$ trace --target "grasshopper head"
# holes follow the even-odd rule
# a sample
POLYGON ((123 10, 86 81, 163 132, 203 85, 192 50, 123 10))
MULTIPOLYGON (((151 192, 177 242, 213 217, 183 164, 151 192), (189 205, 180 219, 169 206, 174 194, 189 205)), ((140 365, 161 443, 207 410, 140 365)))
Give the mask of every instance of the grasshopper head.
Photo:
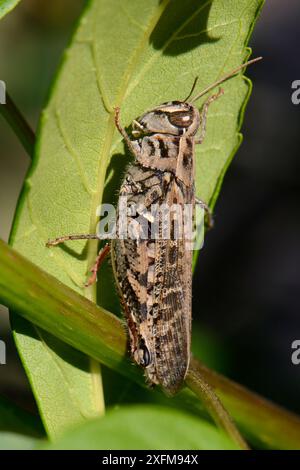
POLYGON ((180 101, 173 101, 171 102, 165 103, 139 117, 136 121, 133 121, 133 128, 132 133, 134 137, 140 137, 143 135, 147 135, 157 133, 177 136, 185 135, 194 136, 199 127, 200 121, 199 113, 198 109, 189 103, 180 101))

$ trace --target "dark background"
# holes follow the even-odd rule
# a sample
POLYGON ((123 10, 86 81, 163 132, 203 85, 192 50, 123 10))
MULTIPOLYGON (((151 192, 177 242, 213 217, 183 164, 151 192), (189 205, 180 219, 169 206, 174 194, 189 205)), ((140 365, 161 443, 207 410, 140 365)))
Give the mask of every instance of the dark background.
MULTIPOLYGON (((300 275, 300 223, 299 214, 300 192, 300 160, 298 155, 300 106, 291 103, 291 82, 300 78, 300 68, 298 46, 300 42, 300 6, 297 0, 286 2, 273 0, 266 3, 251 40, 254 55, 263 55, 264 61, 248 69, 247 74, 254 81, 254 89, 247 108, 243 127, 244 141, 226 175, 215 213, 215 228, 207 235, 205 246, 200 255, 194 281, 194 349, 207 364, 237 381, 292 410, 300 412, 300 365, 296 366, 291 363, 291 343, 300 337, 300 275)), ((40 111, 45 102, 50 84, 64 48, 68 42, 74 24, 84 0, 54 0, 42 3, 37 0, 27 0, 0 23, 0 79, 5 80, 12 96, 35 130, 40 111)), ((29 163, 29 159, 6 123, 0 117, 0 237, 7 240, 18 195, 29 163)), ((0 393, 30 409, 35 405, 11 338, 6 310, 0 306, 0 338, 6 340, 8 347, 7 366, 0 366, 0 393)))

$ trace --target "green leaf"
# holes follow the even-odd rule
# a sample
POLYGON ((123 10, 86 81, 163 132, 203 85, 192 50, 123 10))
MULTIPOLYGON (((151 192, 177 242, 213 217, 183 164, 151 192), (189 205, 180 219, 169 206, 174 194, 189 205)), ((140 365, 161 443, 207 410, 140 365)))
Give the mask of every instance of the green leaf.
MULTIPOLYGON (((126 400, 126 393, 133 400, 144 400, 144 394, 138 394, 138 389, 135 383, 145 388, 145 382, 140 369, 133 366, 128 357, 127 342, 124 325, 113 315, 78 294, 27 260, 0 240, 0 300, 4 305, 17 311, 26 319, 96 359, 124 377, 123 381, 116 382, 114 392, 116 396, 113 402, 121 403, 126 400)), ((300 441, 300 418, 228 379, 208 369, 193 358, 186 383, 197 392, 198 386, 203 379, 212 386, 249 441, 259 448, 298 449, 300 441)), ((172 399, 162 396, 158 398, 159 392, 147 390, 148 402, 157 400, 165 406, 174 406, 187 410, 197 416, 203 416, 203 405, 189 389, 185 388, 172 399)))
POLYGON ((18 339, 17 346, 26 371, 34 392, 37 403, 41 412, 41 417, 48 435, 52 438, 60 434, 71 425, 101 414, 101 402, 102 394, 99 370, 97 363, 80 352, 61 342, 51 335, 25 322, 19 315, 14 315, 12 324, 18 339), (96 364, 96 369, 93 373, 92 364, 96 364))
POLYGON ((10 12, 13 8, 15 8, 20 1, 21 0, 0 0, 0 19, 10 12))
MULTIPOLYGON (((242 63, 248 54, 245 45, 262 0, 232 2, 193 0, 149 0, 142 2, 138 0, 93 0, 83 15, 69 48, 66 52, 47 107, 42 116, 34 162, 27 178, 17 212, 12 239, 14 247, 44 269, 91 300, 96 301, 95 288, 84 289, 83 284, 89 268, 93 263, 97 252, 97 242, 75 242, 64 247, 50 250, 45 247, 45 240, 66 233, 95 232, 97 220, 96 209, 101 201, 112 202, 128 161, 120 135, 115 131, 113 106, 121 106, 123 124, 128 126, 133 119, 148 109, 170 99, 182 99, 187 95, 195 77, 199 76, 199 89, 212 83, 225 72, 242 63)), ((66 427, 89 416, 101 413, 101 388, 98 374, 85 358, 14 315, 15 339, 34 391, 45 426, 51 436, 58 434, 66 427)), ((205 200, 214 203, 224 171, 238 144, 241 109, 249 91, 249 85, 240 75, 224 84, 225 96, 213 104, 207 123, 208 130, 205 144, 196 151, 197 193, 205 200)), ((102 269, 97 302, 115 312, 119 311, 110 268, 102 269)))
POLYGON ((15 405, 3 397, 0 397, 0 431, 4 431, 13 433, 26 434, 30 436, 39 437, 44 437, 44 431, 41 422, 38 418, 15 405))
POLYGON ((145 406, 130 406, 109 411, 105 417, 86 423, 78 428, 68 432, 58 441, 47 447, 47 449, 82 449, 87 450, 98 449, 113 450, 138 449, 177 450, 199 450, 236 449, 233 443, 224 434, 209 423, 177 410, 151 405, 145 406))

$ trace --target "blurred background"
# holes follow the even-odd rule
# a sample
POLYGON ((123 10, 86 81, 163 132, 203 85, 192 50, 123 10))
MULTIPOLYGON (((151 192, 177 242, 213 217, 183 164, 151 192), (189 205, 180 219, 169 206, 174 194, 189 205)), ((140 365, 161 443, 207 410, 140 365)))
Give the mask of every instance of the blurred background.
MULTIPOLYGON (((215 228, 207 234, 205 248, 200 255, 194 281, 194 351, 209 366, 284 406, 300 413, 300 366, 291 364, 292 341, 300 338, 300 278, 299 274, 300 258, 300 159, 298 155, 300 140, 300 107, 291 103, 291 83, 300 77, 298 45, 300 41, 300 9, 298 0, 290 0, 288 7, 281 0, 274 0, 265 4, 250 43, 255 55, 263 55, 264 61, 248 69, 247 74, 254 81, 254 89, 247 108, 243 127, 244 141, 226 175, 215 213, 215 228)), ((63 50, 68 43, 75 22, 85 1, 81 0, 53 0, 42 4, 37 0, 25 0, 0 23, 0 79, 5 81, 11 95, 35 130, 63 50)), ((7 241, 17 200, 29 163, 29 158, 4 120, 0 117, 0 237, 7 241)), ((0 338, 7 343, 7 364, 0 367, 0 393, 28 409, 34 409, 34 402, 12 340, 6 308, 0 306, 0 338)))

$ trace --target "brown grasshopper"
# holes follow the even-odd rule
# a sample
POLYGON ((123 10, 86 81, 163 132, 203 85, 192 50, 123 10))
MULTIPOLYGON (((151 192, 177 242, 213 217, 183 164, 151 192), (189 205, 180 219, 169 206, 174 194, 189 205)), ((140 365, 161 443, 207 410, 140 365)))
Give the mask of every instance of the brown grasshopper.
MULTIPOLYGON (((186 249, 187 236, 175 237, 176 216, 172 213, 170 217, 170 231, 167 239, 162 236, 162 227, 158 223, 158 235, 142 237, 139 225, 134 236, 122 237, 117 232, 117 237, 100 251, 87 286, 96 280, 97 271, 103 259, 110 251, 115 278, 129 332, 131 355, 135 362, 144 368, 148 383, 160 385, 167 394, 171 395, 177 392, 183 383, 189 366, 191 341, 192 251, 186 249)), ((216 82, 191 99, 196 80, 188 97, 184 100, 165 103, 146 113, 132 123, 132 134, 135 140, 131 140, 119 120, 119 107, 115 111, 115 122, 129 149, 135 158, 135 162, 129 166, 120 190, 120 197, 126 197, 129 205, 137 208, 133 215, 129 210, 125 215, 128 226, 134 226, 137 216, 142 219, 147 232, 152 215, 150 209, 152 204, 183 207, 190 204, 193 208, 197 202, 207 211, 206 203, 196 200, 194 185, 194 145, 202 143, 205 135, 207 112, 210 104, 223 94, 222 88, 208 99, 204 104, 200 113, 193 103, 209 91, 237 73, 248 65, 262 59, 258 57, 245 63, 216 82)), ((99 239, 98 235, 70 235, 47 241, 47 246, 57 245, 68 240, 87 239, 99 239)), ((121 212, 118 208, 117 223, 121 216, 121 212)))

